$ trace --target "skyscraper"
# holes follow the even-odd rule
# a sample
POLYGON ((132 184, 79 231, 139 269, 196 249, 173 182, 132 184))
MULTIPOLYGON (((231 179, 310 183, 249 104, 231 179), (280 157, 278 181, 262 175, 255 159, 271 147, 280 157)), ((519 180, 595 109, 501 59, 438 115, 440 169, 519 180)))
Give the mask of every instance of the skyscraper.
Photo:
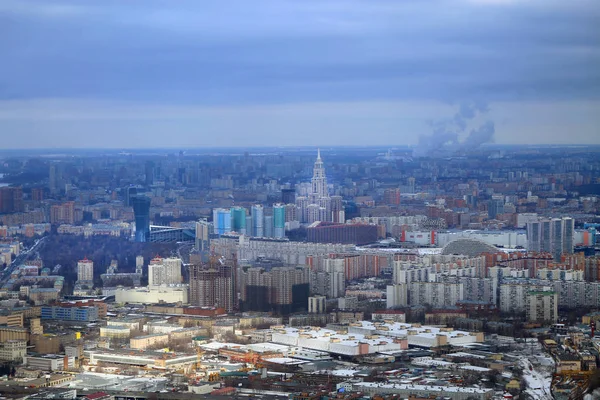
POLYGON ((290 188, 288 189, 281 189, 282 195, 281 201, 284 205, 285 204, 295 203, 296 193, 294 188, 290 188))
POLYGON ((338 223, 345 223, 345 216, 343 204, 341 196, 331 196, 331 211, 332 217, 331 221, 338 223))
POLYGON ((23 194, 21 187, 2 187, 0 190, 0 213, 9 213, 20 212, 24 211, 23 194))
POLYGON ((233 267, 213 260, 209 265, 201 264, 190 266, 190 304, 203 307, 222 307, 228 312, 232 312, 234 307, 234 274, 233 267))
POLYGON ((283 238, 285 235, 286 210, 285 205, 281 204, 274 204, 273 207, 274 232, 274 237, 279 238, 283 238))
POLYGON ((134 212, 136 229, 135 234, 135 242, 144 242, 148 241, 150 232, 150 198, 141 195, 133 196, 131 200, 134 212))
POLYGON ((246 209, 243 207, 232 207, 231 210, 231 228, 232 230, 241 234, 246 234, 246 209))
POLYGON ((154 182, 154 175, 155 165, 153 161, 146 161, 145 166, 145 182, 146 186, 151 186, 154 182))
POLYGON ((504 203, 503 199, 499 198, 492 198, 492 199, 488 201, 488 218, 491 219, 496 219, 496 218, 498 214, 502 214, 504 211, 504 203))
POLYGON ((548 252, 552 254, 555 261, 559 261, 563 253, 573 253, 574 249, 574 219, 569 217, 565 217, 561 219, 557 218, 551 219, 540 219, 536 221, 528 221, 526 226, 527 228, 528 250, 538 252, 548 252))
POLYGON ((315 203, 318 198, 324 197, 328 197, 327 181, 323 164, 320 153, 320 150, 318 150, 317 158, 314 164, 313 172, 313 176, 311 181, 312 185, 312 190, 313 202, 315 203))
POLYGON ((252 222, 253 228, 253 236, 258 237, 264 237, 264 210, 262 205, 254 205, 251 209, 252 222))
POLYGON ((205 219, 200 219, 196 224, 196 241, 195 246, 197 251, 204 252, 210 250, 210 235, 212 228, 211 224, 205 219))
POLYGON ((264 218, 264 227, 263 231, 264 233, 264 237, 270 238, 274 237, 274 219, 272 215, 265 215, 264 218))
POLYGON ((213 221, 214 233, 220 235, 226 234, 232 231, 232 212, 229 210, 221 208, 216 208, 218 209, 213 209, 213 221))
POLYGON ((129 186, 125 188, 125 205, 129 207, 133 205, 132 202, 133 197, 137 195, 137 190, 138 188, 134 186, 129 186))
MULTIPOLYGON (((327 184, 327 180, 323 164, 319 150, 318 149, 317 158, 314 164, 310 192, 307 197, 301 196, 296 198, 296 204, 298 211, 298 216, 301 223, 312 223, 318 221, 330 222, 333 221, 332 204, 332 200, 329 196, 327 184)), ((339 213, 337 218, 339 219, 339 213)))

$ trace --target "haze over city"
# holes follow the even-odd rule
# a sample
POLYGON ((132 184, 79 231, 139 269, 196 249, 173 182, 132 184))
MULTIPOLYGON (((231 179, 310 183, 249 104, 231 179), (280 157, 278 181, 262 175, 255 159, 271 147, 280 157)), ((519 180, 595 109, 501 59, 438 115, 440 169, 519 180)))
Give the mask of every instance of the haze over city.
MULTIPOLYGON (((430 135, 437 120, 451 119, 462 102, 485 102, 490 109, 484 118, 495 123, 495 144, 600 144, 600 55, 597 41, 600 11, 596 1, 517 0, 339 1, 162 1, 0 1, 1 32, 0 47, 0 133, 3 148, 42 148, 46 147, 105 148, 300 145, 417 145, 420 135, 430 135)), ((457 134, 461 141, 481 122, 457 134)))
POLYGON ((600 2, 591 0, 0 0, 0 399, 15 400, 210 400, 233 399, 291 400, 600 400, 600 106, 600 2))

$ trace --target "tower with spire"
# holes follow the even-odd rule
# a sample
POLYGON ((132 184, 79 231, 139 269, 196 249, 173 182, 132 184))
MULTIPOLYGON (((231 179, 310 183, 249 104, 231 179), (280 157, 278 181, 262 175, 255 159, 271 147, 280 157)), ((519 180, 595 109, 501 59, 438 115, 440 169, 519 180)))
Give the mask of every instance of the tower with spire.
POLYGON ((317 158, 314 164, 313 172, 313 176, 311 180, 312 184, 312 202, 317 204, 319 199, 324 197, 328 197, 327 180, 320 153, 320 149, 318 149, 317 158))
POLYGON ((314 164, 313 172, 313 176, 311 180, 311 189, 308 197, 301 197, 297 198, 297 211, 300 218, 301 222, 309 224, 318 221, 329 222, 333 220, 332 218, 331 199, 329 196, 325 171, 321 157, 320 149, 317 150, 317 158, 314 164))

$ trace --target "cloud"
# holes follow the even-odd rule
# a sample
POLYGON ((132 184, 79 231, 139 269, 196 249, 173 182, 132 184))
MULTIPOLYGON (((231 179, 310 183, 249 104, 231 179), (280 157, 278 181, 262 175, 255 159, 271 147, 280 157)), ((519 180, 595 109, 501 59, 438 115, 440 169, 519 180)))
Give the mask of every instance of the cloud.
MULTIPOLYGON (((216 121, 224 109, 253 112, 263 107, 271 111, 265 115, 282 115, 280 109, 329 109, 324 105, 350 105, 443 102, 457 105, 469 99, 487 99, 495 112, 497 103, 528 104, 543 102, 595 104, 600 94, 600 44, 597 39, 600 13, 596 0, 523 0, 519 1, 449 0, 304 0, 217 1, 117 0, 29 0, 26 5, 20 0, 0 0, 0 125, 0 129, 25 129, 25 121, 55 121, 75 118, 83 124, 82 115, 101 115, 98 120, 111 122, 123 118, 128 121, 153 119, 153 114, 214 113, 216 121), (52 102, 57 117, 49 119, 39 105, 52 102)), ((443 116, 436 107, 426 107, 433 114, 420 117, 423 124, 426 119, 453 118, 463 134, 470 128, 449 106, 443 116)), ((373 122, 378 114, 372 106, 359 108, 364 119, 373 122)), ((332 123, 338 130, 331 137, 342 141, 347 123, 332 123)), ((504 128, 497 122, 498 134, 504 128)), ((133 130, 134 122, 126 123, 133 130)))
POLYGON ((312 0, 302 2, 279 0, 217 2, 211 0, 174 2, 158 1, 56 2, 37 0, 23 7, 22 2, 8 1, 1 11, 10 23, 3 28, 5 40, 0 43, 4 61, 0 82, 1 98, 78 97, 228 104, 248 102, 335 101, 350 99, 452 99, 485 98, 491 100, 596 98, 600 92, 600 49, 597 37, 600 16, 593 1, 560 2, 535 0, 486 5, 432 0, 419 2, 312 0))

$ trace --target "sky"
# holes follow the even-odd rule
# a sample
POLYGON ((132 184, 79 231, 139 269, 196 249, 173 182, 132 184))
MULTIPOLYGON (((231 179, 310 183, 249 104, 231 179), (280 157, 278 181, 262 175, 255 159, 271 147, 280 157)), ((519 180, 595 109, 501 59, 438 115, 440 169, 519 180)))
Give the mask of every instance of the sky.
MULTIPOLYGON (((600 7, 597 0, 164 0, 26 0, 0 0, 0 148, 72 148, 202 147, 247 146, 416 145, 422 135, 436 136, 435 123, 452 117, 464 102, 485 102, 489 111, 470 121, 475 127, 485 119, 495 123, 495 144, 600 144, 600 7)), ((459 133, 464 141, 470 127, 459 133)))

